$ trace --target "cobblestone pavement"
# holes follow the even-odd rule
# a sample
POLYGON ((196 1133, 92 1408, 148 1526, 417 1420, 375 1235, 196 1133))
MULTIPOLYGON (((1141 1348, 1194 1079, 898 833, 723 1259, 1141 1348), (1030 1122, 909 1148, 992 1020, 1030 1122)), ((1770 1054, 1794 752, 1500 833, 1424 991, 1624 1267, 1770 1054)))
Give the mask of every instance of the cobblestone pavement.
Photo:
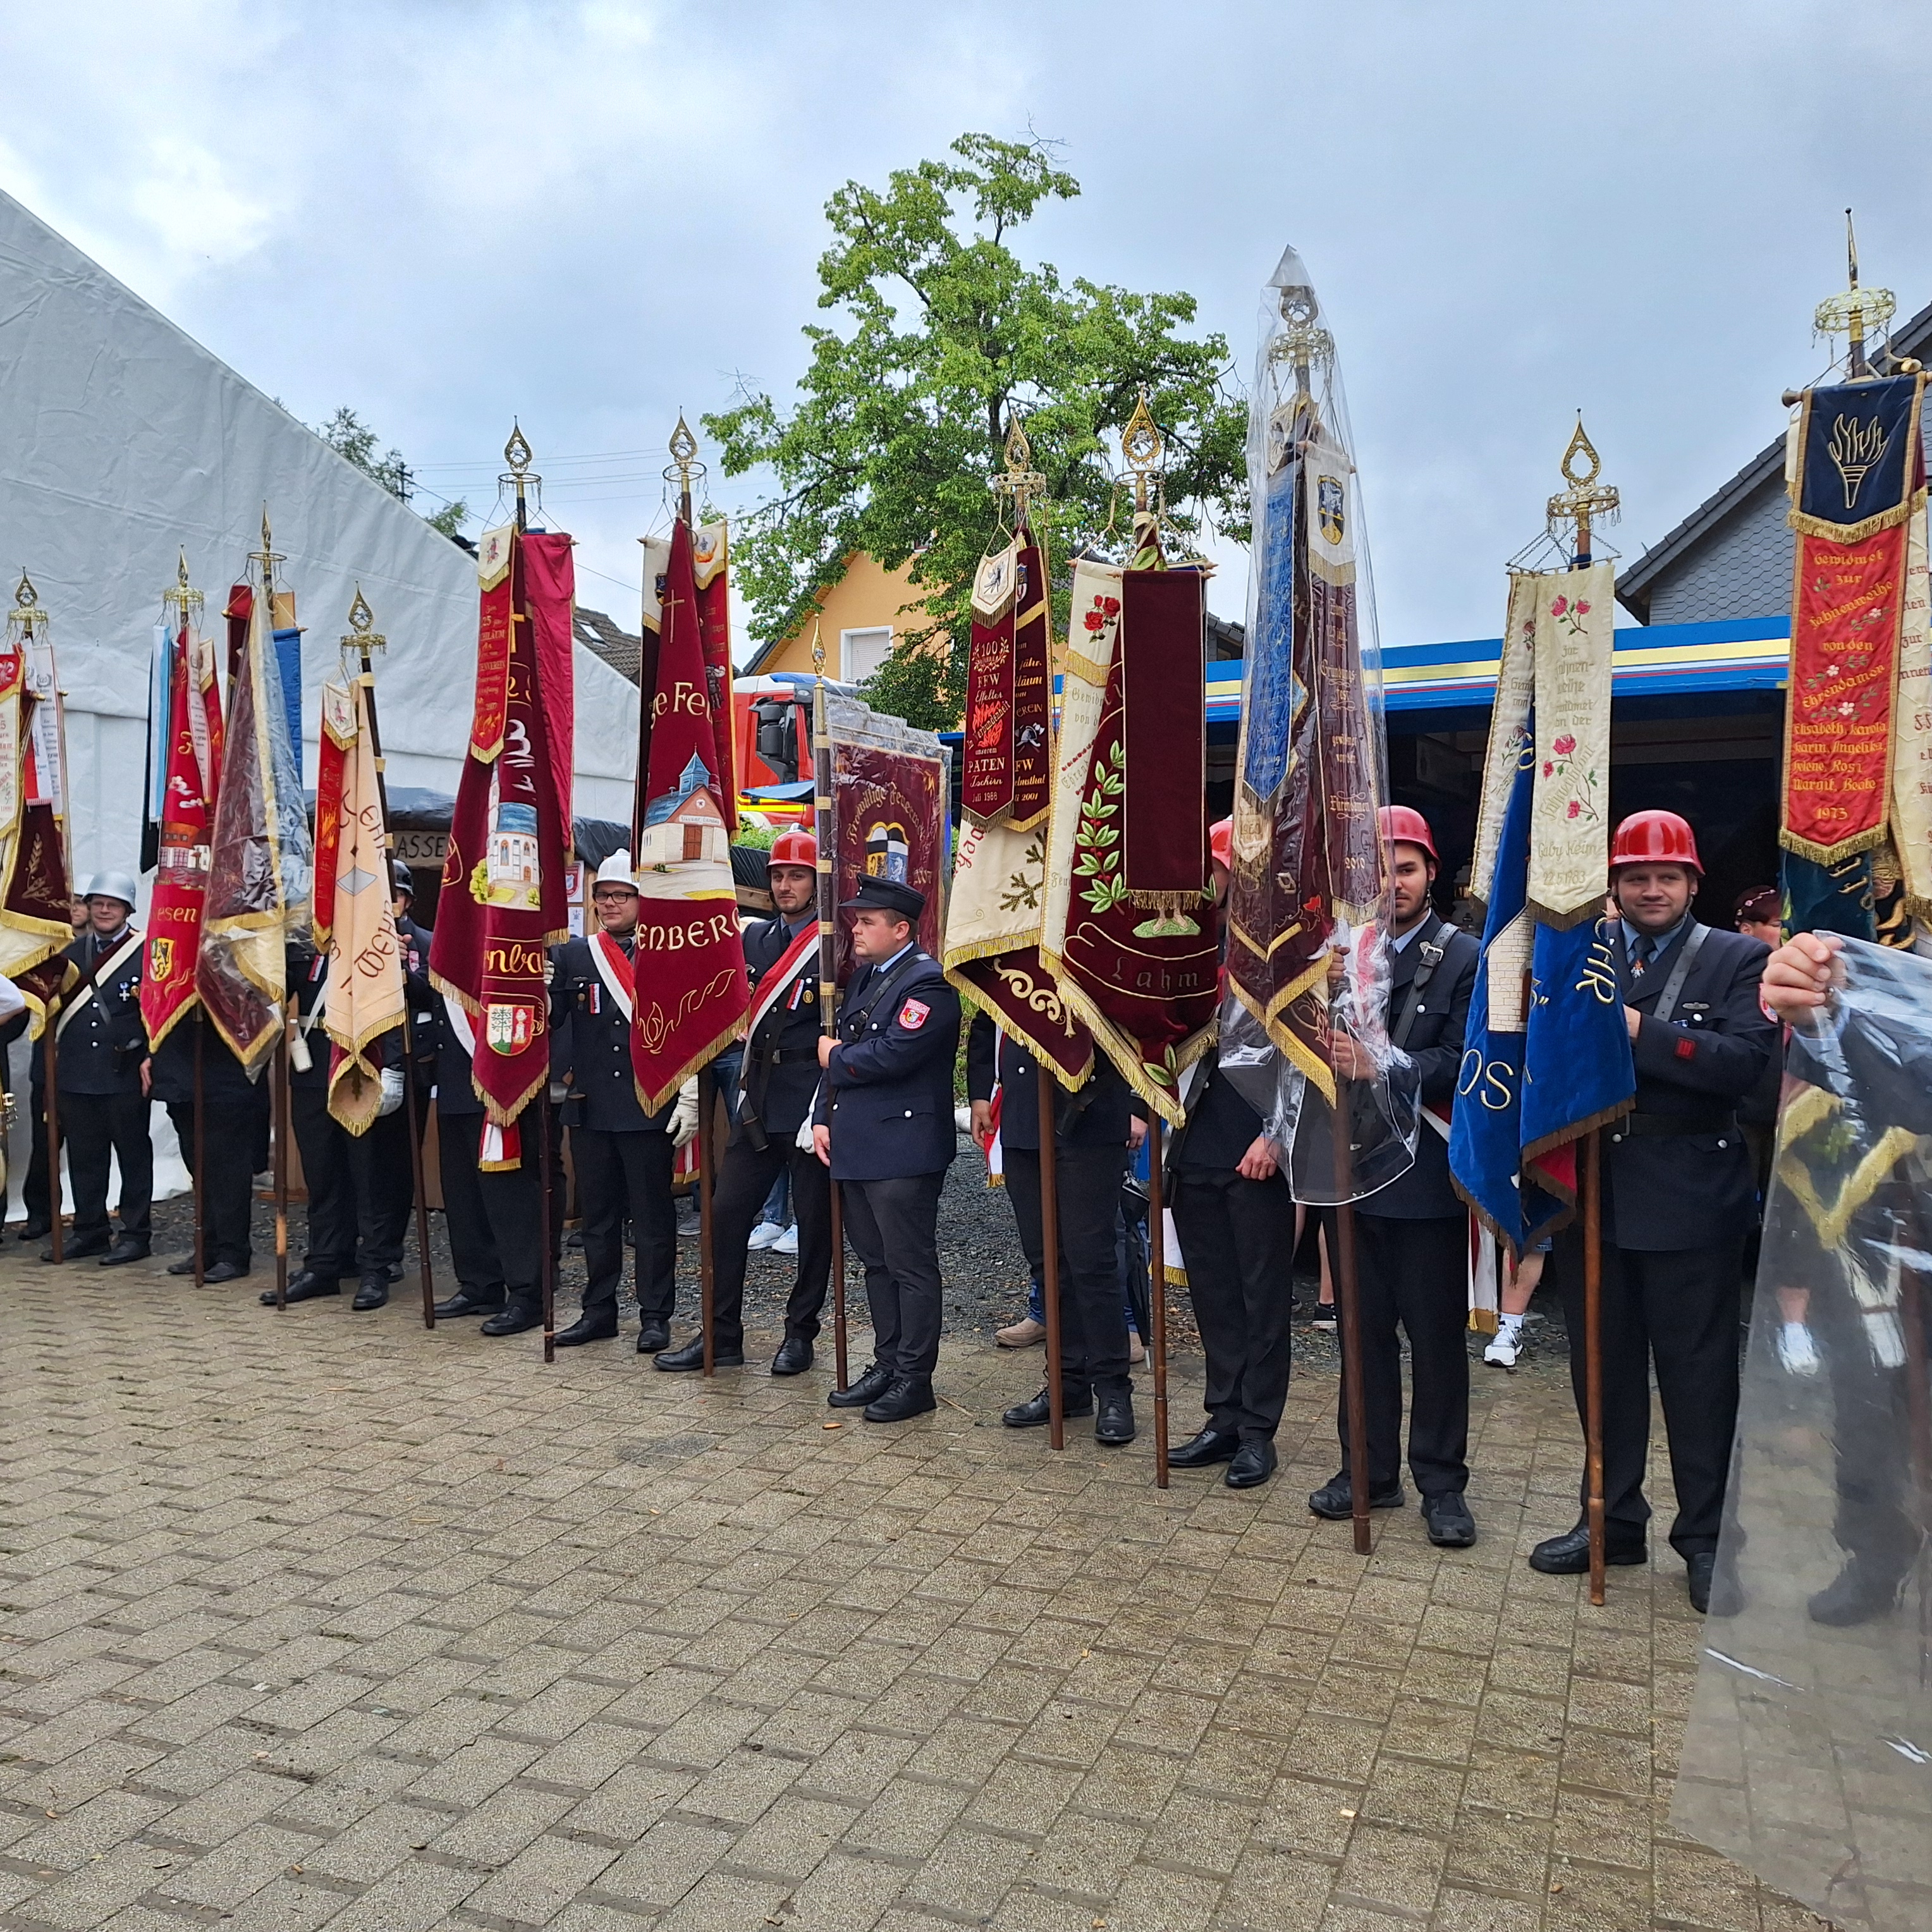
MULTIPOLYGON (((925 1932, 964 1925, 1026 1932, 1392 1932, 1661 1928, 1787 1932, 1818 1922, 1666 1828, 1670 1780, 1699 1635, 1675 1561, 1612 1573, 1610 1605, 1592 1611, 1576 1580, 1535 1577, 1520 1554, 1571 1516, 1578 1449, 1561 1376, 1478 1371, 1475 1550, 1433 1552, 1414 1509, 1380 1517, 1370 1558, 1303 1508, 1333 1459, 1332 1376, 1297 1379, 1271 1485, 1236 1496, 1210 1473, 1154 1490, 1148 1400, 1140 1443, 1106 1453, 1076 1423, 1064 1456, 998 1426, 998 1408, 1036 1387, 1040 1360, 949 1340, 938 1414, 898 1429, 828 1426, 826 1372, 776 1382, 754 1365, 704 1384, 652 1373, 625 1342, 539 1361, 533 1336, 488 1343, 466 1322, 423 1333, 406 1304, 354 1317, 344 1300, 262 1312, 249 1284, 200 1292, 146 1268, 43 1268, 12 1252, 1 1263, 0 1925, 176 1932, 188 1925, 389 1932, 434 1928, 925 1932)), ((1198 1364, 1176 1369, 1176 1437, 1193 1424, 1198 1364)))

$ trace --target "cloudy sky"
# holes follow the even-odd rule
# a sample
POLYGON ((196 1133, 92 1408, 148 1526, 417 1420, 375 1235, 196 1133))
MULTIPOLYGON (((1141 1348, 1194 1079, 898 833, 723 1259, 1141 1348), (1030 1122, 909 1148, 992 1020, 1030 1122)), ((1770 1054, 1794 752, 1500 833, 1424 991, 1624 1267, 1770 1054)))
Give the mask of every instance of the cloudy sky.
MULTIPOLYGON (((662 446, 676 415, 718 407, 742 378, 784 397, 801 365, 826 196, 848 177, 878 183, 968 130, 1052 137, 1085 191, 1023 232, 1022 245, 1071 274, 1193 295, 1246 374, 1261 284, 1287 240, 1300 247, 1328 305, 1350 396, 1386 641, 1492 635, 1500 622, 1504 560, 1534 534, 1579 406, 1627 506, 1616 542, 1634 559, 1777 432, 1779 392, 1820 368, 1810 310, 1844 283, 1841 209, 1856 205, 1864 278, 1895 289, 1904 315, 1932 301, 1923 134, 1931 57, 1920 5, 1637 0, 1597 10, 1505 0, 1192 0, 1192 4, 662 4, 650 0, 94 0, 86 8, 12 6, 0 18, 0 56, 17 106, 0 127, 0 183, 262 388, 311 422, 350 403, 440 492, 487 499, 513 412, 536 446, 556 519, 581 538, 580 597, 634 622, 636 535, 658 517, 662 446)), ((1245 566, 1231 550, 1211 601, 1238 616, 1245 566)))

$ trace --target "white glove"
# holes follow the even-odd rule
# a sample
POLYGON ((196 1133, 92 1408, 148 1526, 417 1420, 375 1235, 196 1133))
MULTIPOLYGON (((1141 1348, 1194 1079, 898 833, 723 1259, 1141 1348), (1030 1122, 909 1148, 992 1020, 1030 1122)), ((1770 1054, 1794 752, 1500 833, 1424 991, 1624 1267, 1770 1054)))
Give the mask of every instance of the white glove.
POLYGON ((674 1150, 682 1150, 697 1136, 699 1123, 697 1082, 694 1077, 686 1081, 680 1088, 671 1124, 674 1150))
POLYGON ((393 1114, 401 1106, 404 1096, 404 1073, 400 1068, 388 1068, 382 1070, 380 1076, 381 1098, 377 1111, 377 1118, 384 1118, 393 1114))

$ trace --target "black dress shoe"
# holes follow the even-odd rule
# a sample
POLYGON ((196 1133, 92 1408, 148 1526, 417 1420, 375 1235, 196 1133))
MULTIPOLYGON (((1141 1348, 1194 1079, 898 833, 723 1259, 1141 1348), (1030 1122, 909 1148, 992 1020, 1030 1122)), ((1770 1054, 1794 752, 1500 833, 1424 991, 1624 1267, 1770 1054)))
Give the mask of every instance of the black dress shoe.
POLYGON ((190 1276, 194 1272, 196 1264, 191 1254, 168 1264, 165 1271, 169 1276, 175 1277, 190 1276))
MULTIPOLYGON (((64 1242, 61 1260, 64 1263, 100 1256, 106 1252, 110 1246, 110 1238, 105 1233, 80 1240, 70 1238, 64 1242)), ((44 1262, 53 1262, 56 1258, 52 1246, 41 1251, 40 1258, 44 1262)))
MULTIPOLYGON (((285 1298, 290 1304, 322 1297, 340 1295, 340 1283, 336 1277, 320 1276, 308 1270, 300 1270, 287 1281, 285 1298)), ((278 1296, 273 1288, 263 1291, 258 1298, 260 1305, 272 1307, 278 1304, 278 1296)))
POLYGON ((482 1322, 479 1333, 488 1337, 498 1337, 524 1333, 542 1326, 542 1309, 511 1304, 482 1322))
POLYGON ((23 1242, 44 1238, 51 1232, 51 1223, 44 1221, 31 1220, 16 1232, 16 1238, 23 1242))
POLYGON ((1259 1486, 1270 1477, 1276 1467, 1277 1456, 1272 1439, 1265 1436, 1242 1441, 1230 1462, 1223 1481, 1230 1489, 1244 1489, 1259 1486))
MULTIPOLYGON (((701 1335, 676 1350, 665 1349, 656 1353, 653 1366, 658 1370, 670 1372, 702 1372, 704 1364, 704 1346, 701 1335)), ((741 1348, 735 1352, 714 1348, 712 1363, 713 1368, 742 1366, 745 1362, 741 1348)))
MULTIPOLYGON (((1007 1408, 1000 1418, 1005 1426, 1018 1429, 1048 1426, 1051 1420, 1049 1392, 1044 1389, 1027 1402, 1007 1408)), ((1090 1394, 1083 1398, 1064 1399, 1063 1414, 1064 1417, 1085 1417, 1094 1413, 1094 1403, 1090 1394)))
POLYGON ((811 1368, 814 1358, 813 1343, 802 1338, 788 1336, 782 1344, 772 1361, 770 1372, 775 1377, 791 1376, 803 1372, 811 1368))
POLYGON ((1812 1621, 1828 1628, 1852 1627, 1891 1612, 1898 1603, 1905 1574, 1872 1567, 1856 1555, 1848 1560, 1831 1583, 1807 1598, 1808 1614, 1812 1621))
POLYGON ((1233 1432, 1220 1432, 1210 1428, 1204 1430, 1170 1452, 1168 1460, 1169 1468, 1190 1468, 1204 1467, 1232 1460, 1241 1446, 1240 1438, 1233 1432))
POLYGON ((885 1424, 902 1421, 936 1409, 936 1401, 929 1378, 917 1376, 899 1376, 893 1378, 884 1393, 864 1408, 862 1418, 869 1423, 885 1424))
POLYGON ((502 1311, 506 1304, 506 1297, 501 1289, 492 1294, 473 1295, 468 1289, 460 1288, 456 1294, 434 1305, 434 1312, 437 1319, 458 1318, 475 1315, 487 1316, 502 1311))
POLYGON ((1472 1546, 1477 1540, 1476 1524, 1460 1492, 1445 1492, 1424 1496, 1420 1507, 1430 1541, 1436 1546, 1457 1548, 1472 1546))
POLYGON ((596 1341, 614 1339, 617 1333, 616 1316, 614 1311, 594 1316, 585 1312, 576 1321, 554 1334, 554 1345, 558 1347, 573 1347, 596 1341))
POLYGON ((203 1285, 220 1285, 247 1277, 251 1270, 248 1266, 230 1261, 219 1261, 204 1269, 203 1285))
POLYGON ((386 1271, 380 1270, 363 1275, 352 1302, 352 1312, 368 1312, 386 1306, 389 1298, 390 1280, 386 1271))
POLYGON ((1096 1391, 1096 1414, 1094 1432, 1096 1442, 1104 1446, 1123 1446, 1135 1439, 1136 1430, 1130 1392, 1121 1390, 1096 1391))
MULTIPOLYGON (((1586 1574, 1590 1567, 1588 1525, 1579 1524, 1569 1532, 1537 1544, 1527 1559, 1530 1567, 1542 1574, 1557 1575, 1586 1574)), ((1621 1538, 1606 1529, 1606 1564, 1615 1566, 1639 1566, 1647 1562, 1647 1546, 1643 1540, 1621 1538)))
POLYGON ((123 1236, 114 1241, 106 1252, 100 1258, 99 1265, 104 1267, 119 1266, 148 1258, 151 1255, 151 1244, 146 1240, 123 1236))
POLYGON ((1688 1598, 1693 1609, 1702 1616, 1709 1614, 1713 1577, 1716 1565, 1715 1552, 1696 1552, 1686 1558, 1686 1579, 1688 1598))
POLYGON ((659 1320, 646 1319, 640 1329, 636 1349, 640 1354, 654 1354, 669 1346, 669 1333, 668 1324, 659 1320))
MULTIPOLYGON (((1352 1492, 1348 1477, 1344 1472, 1310 1496, 1307 1505, 1312 1514, 1330 1520, 1348 1520, 1352 1516, 1352 1492)), ((1399 1480, 1382 1492, 1372 1492, 1370 1503, 1371 1510, 1400 1508, 1406 1500, 1403 1490, 1399 1480)))
POLYGON ((863 1408, 884 1394, 894 1380, 892 1372, 886 1365, 875 1362, 856 1380, 843 1391, 835 1389, 827 1394, 827 1404, 836 1408, 863 1408))

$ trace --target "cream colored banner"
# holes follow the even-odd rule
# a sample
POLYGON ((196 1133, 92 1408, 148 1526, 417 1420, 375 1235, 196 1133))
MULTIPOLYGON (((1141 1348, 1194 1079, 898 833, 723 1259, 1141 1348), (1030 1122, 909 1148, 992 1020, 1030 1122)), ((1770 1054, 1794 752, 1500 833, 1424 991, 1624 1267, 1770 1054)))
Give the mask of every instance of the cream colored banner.
POLYGON ((1900 632, 1892 771, 1892 830, 1902 873, 1908 910, 1918 917, 1932 916, 1932 607, 1928 606, 1928 513, 1922 501, 1910 524, 1900 632))
POLYGON ((942 962, 949 968, 992 954, 1030 946, 1038 941, 1046 896, 1047 826, 1018 833, 1004 826, 988 829, 966 821, 960 826, 948 902, 942 962))
POLYGON ((1544 573, 1536 578, 1534 658, 1534 772, 1527 902, 1532 914, 1542 922, 1562 928, 1600 915, 1607 884, 1610 712, 1614 608, 1614 574, 1606 562, 1580 570, 1544 573))
POLYGON ((1091 757, 1118 641, 1122 572, 1118 568, 1082 561, 1076 567, 1072 595, 1070 637, 1064 658, 1060 722, 1047 847, 1046 907, 1040 944, 1042 960, 1058 975, 1070 904, 1075 842, 1091 757))
POLYGON ((1470 892, 1478 903, 1486 906, 1490 898, 1504 813, 1525 747, 1524 742, 1534 689, 1537 588, 1541 580, 1534 572, 1512 572, 1510 577, 1498 680, 1484 764, 1476 844, 1470 878, 1470 892))

